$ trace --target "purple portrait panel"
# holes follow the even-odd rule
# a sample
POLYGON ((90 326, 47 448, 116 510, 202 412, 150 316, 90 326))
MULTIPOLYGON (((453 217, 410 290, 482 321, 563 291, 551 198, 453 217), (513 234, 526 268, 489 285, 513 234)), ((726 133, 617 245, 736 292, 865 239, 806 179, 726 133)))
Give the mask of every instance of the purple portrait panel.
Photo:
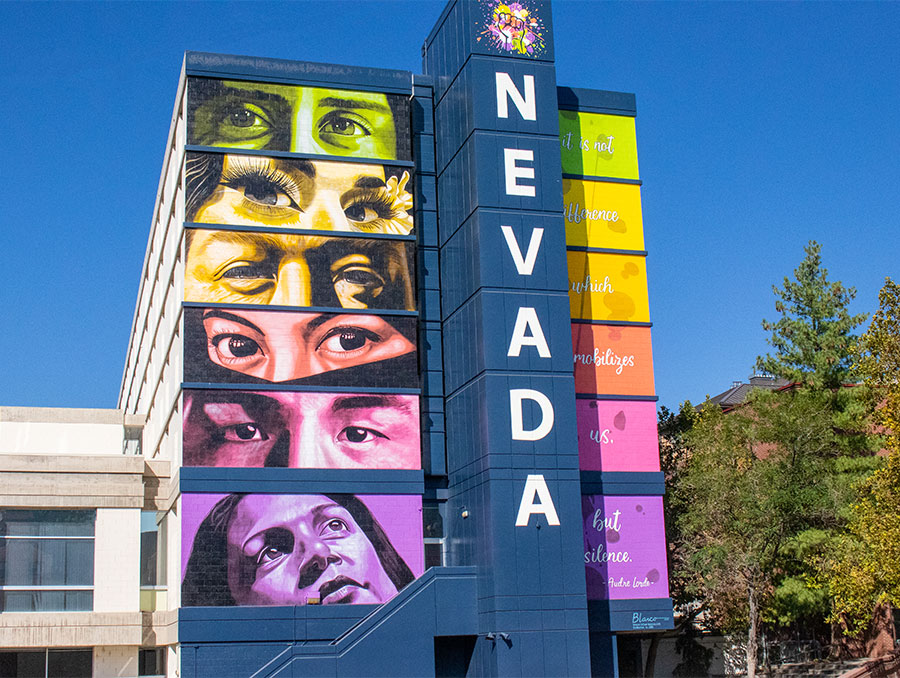
POLYGON ((424 571, 422 503, 419 495, 273 494, 186 494, 182 495, 182 606, 262 606, 324 604, 379 604, 387 601, 424 571))
POLYGON ((587 594, 588 600, 668 598, 668 577, 662 496, 609 496, 593 495, 582 497, 582 507, 585 550, 584 556, 586 571, 587 594))
POLYGON ((184 389, 183 394, 183 465, 211 467, 271 467, 349 469, 388 469, 413 470, 421 468, 419 397, 414 395, 369 393, 321 393, 290 391, 246 391, 219 389, 184 389))

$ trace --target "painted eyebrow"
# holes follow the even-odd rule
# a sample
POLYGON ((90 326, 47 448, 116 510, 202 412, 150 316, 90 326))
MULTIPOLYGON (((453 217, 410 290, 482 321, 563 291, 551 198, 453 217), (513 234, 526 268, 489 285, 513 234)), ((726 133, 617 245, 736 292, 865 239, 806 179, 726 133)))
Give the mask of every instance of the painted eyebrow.
POLYGON ((375 176, 363 176, 356 180, 353 187, 362 188, 382 188, 386 186, 385 182, 381 179, 375 176))
POLYGON ((217 309, 210 309, 203 313, 203 320, 214 317, 220 318, 241 324, 251 329, 264 336, 266 333, 253 323, 241 316, 217 309))
POLYGON ((214 94, 207 99, 207 101, 227 97, 242 100, 249 99, 267 101, 278 101, 287 103, 287 99, 283 95, 263 91, 233 87, 225 85, 221 93, 214 94))
POLYGON ((335 108, 371 110, 378 112, 386 113, 390 112, 390 108, 384 104, 372 101, 355 99, 348 99, 333 97, 325 97, 318 101, 318 106, 335 108))
POLYGON ((360 409, 383 408, 387 407, 396 408, 408 412, 409 408, 408 404, 395 395, 358 395, 338 398, 332 402, 331 410, 335 412, 346 410, 360 409))

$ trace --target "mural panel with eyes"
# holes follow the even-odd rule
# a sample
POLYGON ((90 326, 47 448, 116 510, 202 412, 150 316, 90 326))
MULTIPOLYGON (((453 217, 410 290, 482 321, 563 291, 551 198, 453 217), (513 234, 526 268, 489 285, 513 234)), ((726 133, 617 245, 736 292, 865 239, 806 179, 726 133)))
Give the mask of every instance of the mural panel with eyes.
POLYGON ((389 160, 409 160, 411 156, 409 99, 403 95, 269 83, 190 77, 187 84, 188 102, 187 131, 189 144, 220 147, 252 149, 389 160))
POLYGON ((405 241, 220 230, 188 229, 185 236, 185 301, 221 303, 263 304, 304 307, 361 308, 378 308, 390 310, 415 310, 413 260, 414 243, 405 241))
POLYGON ((423 572, 421 496, 327 494, 311 495, 233 494, 185 494, 182 498, 182 606, 379 604, 386 601, 423 572))
POLYGON ((419 413, 419 397, 414 395, 371 393, 319 393, 288 391, 268 391, 260 392, 218 389, 184 389, 183 394, 183 465, 213 467, 276 467, 338 469, 421 469, 419 413))
POLYGON ((407 235, 413 232, 411 172, 409 168, 374 164, 227 154, 188 152, 185 160, 186 220, 192 222, 331 231, 407 235))
POLYGON ((238 308, 205 308, 189 307, 184 310, 185 342, 184 380, 191 382, 260 384, 267 383, 394 388, 416 388, 418 384, 418 367, 416 347, 416 318, 407 316, 384 316, 354 313, 316 313, 238 308))

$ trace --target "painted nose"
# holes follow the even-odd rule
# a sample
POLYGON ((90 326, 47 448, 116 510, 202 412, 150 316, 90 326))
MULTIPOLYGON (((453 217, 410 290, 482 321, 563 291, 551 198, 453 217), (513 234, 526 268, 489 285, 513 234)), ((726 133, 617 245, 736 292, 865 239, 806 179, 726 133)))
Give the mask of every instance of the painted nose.
POLYGON ((300 306, 312 306, 312 288, 309 268, 305 260, 295 260, 284 264, 279 268, 276 286, 269 303, 273 305, 300 306))
POLYGON ((311 217, 312 228, 317 230, 346 231, 352 230, 340 200, 340 194, 336 191, 330 191, 320 190, 308 209, 311 217))
POLYGON ((314 584, 320 577, 323 571, 331 564, 340 560, 321 539, 316 538, 307 543, 307 550, 303 555, 303 559, 299 567, 297 588, 302 590, 314 584))
POLYGON ((269 381, 280 382, 307 377, 315 373, 310 363, 310 359, 307 348, 302 339, 292 335, 286 338, 292 343, 285 342, 285 346, 279 346, 273 360, 273 369, 266 377, 269 381))

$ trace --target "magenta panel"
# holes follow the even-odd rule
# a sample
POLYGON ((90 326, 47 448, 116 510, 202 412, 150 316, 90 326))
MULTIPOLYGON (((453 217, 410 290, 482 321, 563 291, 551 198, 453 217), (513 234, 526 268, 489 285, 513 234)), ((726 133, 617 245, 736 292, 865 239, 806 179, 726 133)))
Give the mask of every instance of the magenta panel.
POLYGON ((582 497, 587 595, 588 600, 667 598, 669 594, 665 534, 662 497, 648 496, 610 496, 592 495, 582 497))
POLYGON ((188 493, 182 494, 182 606, 203 606, 339 604, 384 603, 424 571, 422 503, 419 495, 279 494, 214 494, 188 493))
POLYGON ((576 413, 578 430, 580 470, 612 472, 659 472, 659 452, 655 403, 643 401, 586 400, 578 399, 576 405, 576 413))

